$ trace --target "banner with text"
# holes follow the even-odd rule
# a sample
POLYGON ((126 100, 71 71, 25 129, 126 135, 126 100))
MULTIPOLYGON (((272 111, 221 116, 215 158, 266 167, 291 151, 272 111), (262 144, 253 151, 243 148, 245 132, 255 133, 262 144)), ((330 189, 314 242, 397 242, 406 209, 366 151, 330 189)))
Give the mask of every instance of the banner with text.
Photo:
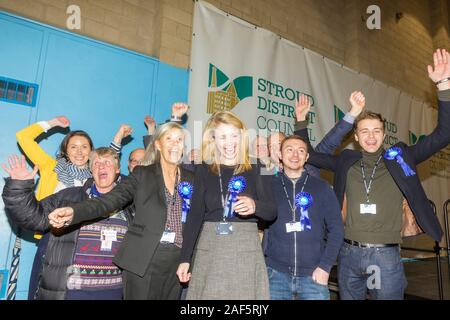
MULTIPOLYGON (((366 108, 382 114, 386 119, 386 131, 385 146, 388 147, 400 141, 413 144, 435 128, 437 113, 435 109, 394 88, 390 87, 363 74, 358 73, 320 55, 291 42, 267 30, 257 27, 226 13, 203 1, 198 1, 195 6, 189 92, 189 103, 192 107, 189 112, 188 128, 194 136, 194 147, 199 148, 201 139, 199 123, 204 124, 212 113, 219 110, 230 110, 240 117, 251 131, 251 136, 258 134, 266 135, 271 131, 281 131, 288 135, 294 132, 294 103, 301 93, 307 94, 313 102, 310 114, 310 136, 312 144, 316 145, 327 132, 343 117, 350 107, 348 100, 351 93, 356 90, 362 91, 366 97, 366 108)), ((439 209, 450 196, 450 146, 447 147, 419 166, 419 173, 430 199, 434 201, 439 209)), ((349 140, 347 147, 353 148, 354 144, 349 140)))

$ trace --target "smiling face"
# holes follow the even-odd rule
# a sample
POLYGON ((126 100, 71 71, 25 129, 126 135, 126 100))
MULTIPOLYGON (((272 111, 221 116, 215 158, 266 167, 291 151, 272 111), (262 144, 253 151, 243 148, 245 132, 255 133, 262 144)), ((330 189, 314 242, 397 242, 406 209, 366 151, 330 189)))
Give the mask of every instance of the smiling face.
POLYGON ((165 162, 168 164, 178 164, 181 160, 183 154, 185 135, 183 131, 177 128, 172 128, 165 133, 159 140, 155 141, 155 145, 156 149, 160 152, 160 160, 165 162))
POLYGON ((86 137, 82 136, 75 135, 69 139, 67 146, 67 156, 70 161, 76 166, 81 168, 85 167, 89 159, 89 154, 91 151, 91 145, 86 137))
POLYGON ((97 154, 95 154, 92 159, 91 166, 92 174, 97 188, 99 192, 104 193, 108 192, 114 187, 114 183, 118 174, 120 173, 120 169, 118 168, 117 161, 111 156, 106 154, 101 156, 97 154))
POLYGON ((288 138, 282 143, 281 156, 284 170, 288 176, 297 176, 302 171, 307 160, 309 156, 307 146, 305 142, 300 139, 292 138, 288 138))
POLYGON ((383 123, 378 119, 374 119, 368 118, 366 119, 360 120, 357 124, 355 135, 355 140, 359 143, 363 150, 369 153, 373 153, 379 150, 383 143, 385 137, 383 123))
POLYGON ((216 153, 219 159, 220 163, 231 165, 233 164, 237 164, 239 154, 241 139, 241 130, 233 125, 229 124, 220 123, 214 130, 214 138, 216 153))

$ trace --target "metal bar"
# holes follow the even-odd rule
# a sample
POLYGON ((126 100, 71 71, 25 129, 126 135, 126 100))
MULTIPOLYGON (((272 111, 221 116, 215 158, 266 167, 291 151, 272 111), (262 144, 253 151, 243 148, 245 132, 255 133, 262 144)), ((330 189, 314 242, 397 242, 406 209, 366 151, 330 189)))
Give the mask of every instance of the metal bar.
POLYGON ((444 220, 445 226, 444 224, 446 243, 446 249, 445 247, 447 254, 447 263, 449 279, 450 282, 450 241, 449 230, 448 207, 450 203, 450 199, 449 199, 444 203, 443 208, 444 220))
MULTIPOLYGON (((443 301, 443 285, 442 272, 440 258, 440 253, 441 249, 439 245, 439 241, 435 241, 434 251, 436 255, 436 260, 437 272, 438 278, 437 276, 438 285, 438 289, 439 299, 443 301)), ((435 204, 433 201, 429 200, 431 206, 435 215, 437 214, 437 212, 435 204)))

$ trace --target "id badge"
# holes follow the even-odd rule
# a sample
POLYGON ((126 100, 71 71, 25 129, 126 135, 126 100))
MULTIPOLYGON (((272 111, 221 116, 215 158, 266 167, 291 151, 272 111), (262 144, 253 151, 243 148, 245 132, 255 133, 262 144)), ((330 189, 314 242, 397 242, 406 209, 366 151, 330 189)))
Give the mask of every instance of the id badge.
POLYGON ((175 232, 167 231, 168 230, 164 231, 160 241, 162 243, 173 243, 175 242, 175 238, 176 234, 175 232))
POLYGON ((112 229, 102 229, 101 232, 101 251, 111 251, 112 249, 112 243, 115 241, 117 241, 117 231, 112 229))
POLYGON ((231 223, 227 222, 218 222, 216 226, 216 234, 219 235, 228 235, 232 234, 233 230, 233 227, 231 223))
POLYGON ((287 233, 296 232, 300 232, 301 230, 301 225, 299 221, 295 222, 292 222, 286 223, 286 231, 287 233))
POLYGON ((366 203, 362 203, 364 204, 360 204, 360 213, 363 214, 376 214, 376 204, 366 203))

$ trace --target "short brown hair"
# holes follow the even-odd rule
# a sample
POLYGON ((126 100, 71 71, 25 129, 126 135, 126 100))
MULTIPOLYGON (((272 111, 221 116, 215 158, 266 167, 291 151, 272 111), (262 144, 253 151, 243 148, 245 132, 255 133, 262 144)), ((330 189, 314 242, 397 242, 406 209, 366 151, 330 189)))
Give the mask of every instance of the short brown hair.
POLYGON ((305 143, 308 151, 308 144, 305 138, 302 137, 297 135, 292 135, 283 139, 283 140, 280 147, 280 152, 283 148, 283 144, 284 145, 286 141, 293 140, 299 140, 305 143))
POLYGON ((379 120, 383 125, 383 131, 385 131, 385 120, 381 114, 380 113, 376 113, 372 111, 368 110, 364 110, 355 120, 354 125, 354 130, 356 131, 359 122, 366 119, 372 119, 379 120))

